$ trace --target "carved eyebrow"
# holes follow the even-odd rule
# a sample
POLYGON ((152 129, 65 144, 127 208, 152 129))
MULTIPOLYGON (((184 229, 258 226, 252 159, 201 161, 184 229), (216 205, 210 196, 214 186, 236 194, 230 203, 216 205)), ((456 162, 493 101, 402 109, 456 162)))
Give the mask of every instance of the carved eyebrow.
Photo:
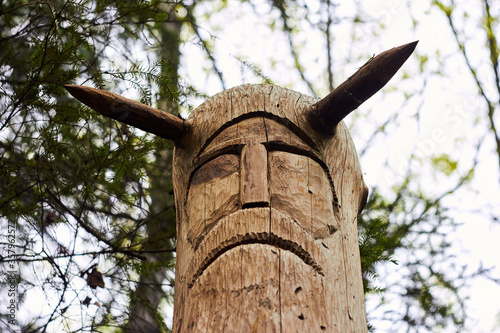
POLYGON ((317 147, 315 141, 300 128, 288 119, 280 117, 268 112, 264 111, 256 111, 248 113, 239 116, 227 122, 223 125, 209 137, 198 152, 198 156, 206 149, 218 135, 230 127, 244 120, 249 119, 261 117, 265 119, 273 120, 277 123, 285 127, 314 149, 317 147))
POLYGON ((239 154, 245 145, 242 139, 235 139, 237 140, 232 140, 222 146, 217 147, 208 151, 195 159, 194 163, 196 166, 194 170, 193 170, 191 174, 194 174, 200 167, 214 159, 220 156, 227 154, 239 154))
POLYGON ((269 141, 262 143, 270 151, 280 151, 287 152, 298 155, 302 155, 308 157, 312 159, 322 166, 326 171, 327 169, 325 163, 321 160, 317 152, 309 146, 301 144, 291 144, 286 142, 280 141, 269 141))

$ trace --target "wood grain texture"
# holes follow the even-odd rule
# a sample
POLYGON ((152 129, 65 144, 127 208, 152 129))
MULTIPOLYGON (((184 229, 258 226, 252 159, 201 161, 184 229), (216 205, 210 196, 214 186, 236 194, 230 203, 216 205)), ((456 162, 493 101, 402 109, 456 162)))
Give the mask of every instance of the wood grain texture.
POLYGON ((335 135, 326 137, 312 129, 306 117, 307 111, 318 101, 293 91, 269 85, 246 85, 221 92, 201 105, 188 121, 194 129, 175 150, 174 167, 174 187, 178 220, 178 234, 174 318, 173 332, 366 332, 366 320, 357 236, 356 220, 365 189, 354 146, 343 123, 339 124, 335 135))

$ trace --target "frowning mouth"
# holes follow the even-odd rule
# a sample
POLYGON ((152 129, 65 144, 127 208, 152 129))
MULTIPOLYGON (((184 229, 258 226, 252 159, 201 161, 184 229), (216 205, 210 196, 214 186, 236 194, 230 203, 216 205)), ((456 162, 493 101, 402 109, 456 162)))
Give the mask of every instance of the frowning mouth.
POLYGON ((305 263, 311 267, 319 274, 324 276, 321 250, 320 245, 288 216, 278 211, 273 211, 270 218, 269 208, 251 208, 249 209, 241 210, 221 220, 215 228, 210 231, 198 248, 191 262, 192 274, 188 279, 188 287, 192 288, 197 280, 209 266, 225 253, 241 245, 250 244, 266 244, 293 253, 305 263), (290 239, 290 235, 294 235, 294 240, 290 239), (272 224, 268 223, 271 217, 272 224))

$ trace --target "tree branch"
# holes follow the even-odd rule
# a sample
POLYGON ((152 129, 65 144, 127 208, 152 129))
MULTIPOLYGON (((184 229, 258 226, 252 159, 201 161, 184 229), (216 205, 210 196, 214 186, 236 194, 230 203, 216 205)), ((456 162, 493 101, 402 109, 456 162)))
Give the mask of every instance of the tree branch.
MULTIPOLYGON (((436 2, 437 6, 444 12, 448 20, 451 29, 459 49, 463 56, 467 66, 479 90, 480 94, 486 102, 488 109, 488 116, 491 132, 492 130, 496 143, 496 150, 500 166, 500 138, 493 118, 495 111, 495 105, 488 97, 475 69, 471 64, 465 44, 460 41, 459 35, 452 18, 453 8, 456 6, 453 0, 450 7, 446 7, 439 2, 436 2)), ((490 48, 490 59, 492 55, 491 52, 496 53, 496 41, 493 35, 487 32, 488 36, 487 37, 490 48), (489 38, 493 36, 493 39, 489 38)), ((500 94, 498 67, 498 60, 491 59, 494 70, 498 89, 500 94)), ((489 12, 489 5, 488 0, 484 0, 486 11, 486 20, 491 19, 489 12)), ((489 22, 491 28, 491 21, 490 23, 489 22)))
POLYGON ((206 53, 208 57, 212 64, 214 70, 219 78, 220 81, 223 89, 225 90, 226 88, 222 72, 220 71, 218 67, 215 59, 212 55, 212 53, 209 49, 208 45, 205 41, 201 36, 199 32, 198 26, 197 26, 195 17, 192 13, 192 6, 186 6, 187 13, 187 17, 193 29, 201 44, 203 49, 206 53))
POLYGON ((292 30, 288 24, 288 15, 286 14, 286 10, 284 6, 284 2, 279 0, 273 1, 273 6, 277 8, 280 12, 281 17, 283 21, 283 29, 287 35, 288 40, 292 57, 293 57, 295 63, 295 67, 297 70, 302 80, 305 82, 313 96, 313 97, 317 98, 315 91, 311 83, 305 76, 305 74, 301 64, 300 63, 299 57, 295 49, 295 46, 292 37, 292 30))
POLYGON ((110 247, 113 251, 123 253, 142 260, 146 260, 146 257, 132 253, 134 252, 123 251, 110 241, 104 237, 96 230, 86 222, 78 216, 70 209, 55 195, 48 189, 46 189, 47 192, 52 198, 61 208, 72 216, 78 223, 81 226, 90 234, 96 238, 110 247))

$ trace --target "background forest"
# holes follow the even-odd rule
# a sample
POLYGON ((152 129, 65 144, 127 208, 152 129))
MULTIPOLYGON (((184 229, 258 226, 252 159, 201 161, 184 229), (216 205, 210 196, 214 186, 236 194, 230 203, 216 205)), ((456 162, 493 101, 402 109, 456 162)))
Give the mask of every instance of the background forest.
POLYGON ((206 98, 222 90, 245 83, 272 83, 320 98, 328 94, 374 55, 392 47, 420 39, 415 53, 386 87, 345 120, 355 141, 370 194, 368 204, 358 222, 369 326, 376 332, 500 332, 500 269, 498 260, 500 228, 500 70, 499 66, 500 2, 484 0, 405 1, 255 0, 199 1, 93 0, 53 0, 49 1, 3 0, 0 5, 0 208, 0 331, 34 332, 167 332, 171 328, 176 240, 171 171, 172 145, 167 141, 103 117, 71 98, 62 85, 79 84, 105 89, 184 117, 206 98), (18 305, 15 320, 8 316, 10 298, 18 305), (7 296, 13 282, 17 287, 14 298, 7 296))

